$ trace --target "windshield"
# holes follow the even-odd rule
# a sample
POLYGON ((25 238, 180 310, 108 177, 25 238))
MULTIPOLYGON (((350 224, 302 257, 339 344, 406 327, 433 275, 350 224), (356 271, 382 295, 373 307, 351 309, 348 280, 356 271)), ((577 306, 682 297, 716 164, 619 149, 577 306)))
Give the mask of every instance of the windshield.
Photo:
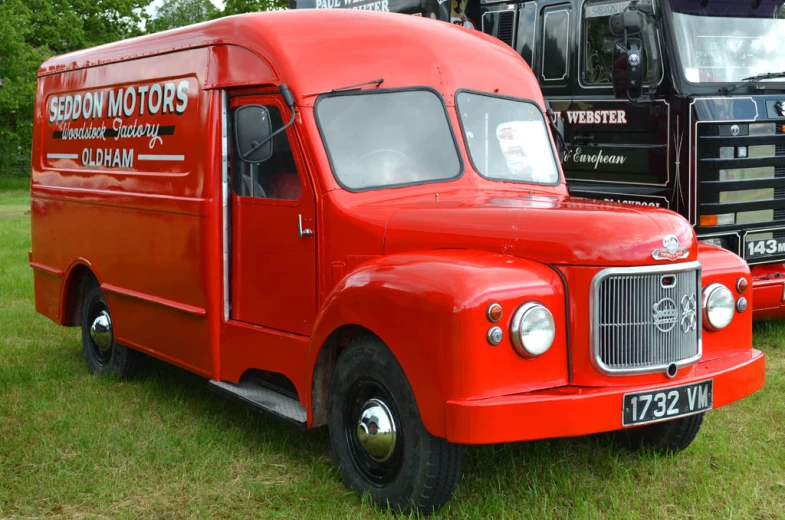
POLYGON ((785 55, 782 51, 782 43, 785 39, 785 13, 784 0, 711 0, 707 1, 687 0, 671 0, 675 34, 685 78, 692 83, 735 82, 761 73, 785 71, 785 55))
POLYGON ((432 91, 414 90, 410 91, 366 91, 322 97, 316 105, 316 114, 335 177, 342 186, 351 190, 362 190, 446 180, 459 176, 462 169, 455 140, 448 121, 445 107, 440 97, 432 91))
POLYGON ((478 93, 462 92, 457 95, 457 106, 471 161, 478 173, 484 177, 499 180, 553 185, 559 183, 559 173, 544 117, 538 106, 532 102, 502 98, 478 93))

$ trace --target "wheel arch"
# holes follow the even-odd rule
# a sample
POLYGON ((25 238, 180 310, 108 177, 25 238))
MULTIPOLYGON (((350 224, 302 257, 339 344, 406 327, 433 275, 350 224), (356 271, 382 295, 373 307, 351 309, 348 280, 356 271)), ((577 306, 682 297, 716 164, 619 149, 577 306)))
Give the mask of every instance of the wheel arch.
POLYGON ((387 345, 379 336, 369 329, 363 326, 355 324, 346 324, 340 326, 331 332, 323 342, 316 357, 311 378, 311 404, 310 408, 312 415, 311 427, 323 426, 327 424, 327 418, 329 391, 339 354, 352 342, 359 337, 365 336, 378 338, 386 347, 387 345))
POLYGON ((62 287, 61 302, 61 324, 67 326, 78 326, 81 320, 82 304, 85 295, 91 286, 96 285, 100 285, 97 277, 91 265, 87 261, 79 260, 72 263, 64 276, 62 287))

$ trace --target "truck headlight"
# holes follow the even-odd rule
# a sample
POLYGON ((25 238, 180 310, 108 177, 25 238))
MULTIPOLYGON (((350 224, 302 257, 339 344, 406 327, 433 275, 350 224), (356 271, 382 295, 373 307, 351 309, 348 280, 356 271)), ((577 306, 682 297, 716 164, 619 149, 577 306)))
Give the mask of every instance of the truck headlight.
POLYGON ((552 346, 555 336, 555 324, 551 312, 544 306, 536 302, 527 302, 517 309, 511 320, 511 336, 515 347, 519 354, 526 357, 538 356, 546 352, 552 346))
POLYGON ((719 330, 724 328, 729 325, 733 317, 735 310, 735 302, 732 292, 726 287, 719 283, 713 283, 704 289, 703 304, 704 322, 710 330, 719 330))

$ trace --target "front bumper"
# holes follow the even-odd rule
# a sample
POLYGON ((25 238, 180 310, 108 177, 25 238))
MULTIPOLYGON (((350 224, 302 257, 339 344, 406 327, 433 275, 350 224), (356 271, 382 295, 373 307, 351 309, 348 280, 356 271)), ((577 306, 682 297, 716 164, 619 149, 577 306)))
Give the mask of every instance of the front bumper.
POLYGON ((601 388, 566 386, 536 392, 503 396, 485 399, 447 401, 447 440, 459 444, 488 444, 585 435, 621 429, 623 395, 632 392, 660 389, 687 384, 713 378, 714 382, 713 408, 719 408, 749 395, 763 387, 765 376, 765 357, 762 352, 752 349, 733 353, 716 359, 699 362, 689 376, 675 380, 668 380, 656 385, 601 388))

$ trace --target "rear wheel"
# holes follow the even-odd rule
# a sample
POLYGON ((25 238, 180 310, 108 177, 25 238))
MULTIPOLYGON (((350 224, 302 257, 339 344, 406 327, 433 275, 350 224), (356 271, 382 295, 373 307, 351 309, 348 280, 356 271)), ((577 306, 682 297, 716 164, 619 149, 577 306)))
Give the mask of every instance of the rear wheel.
POLYGON ((86 292, 82 307, 81 317, 82 341, 86 361, 90 372, 101 376, 112 373, 122 377, 131 377, 140 372, 144 363, 144 355, 139 352, 117 344, 115 340, 113 324, 105 296, 99 286, 94 285, 86 292))
POLYGON ((678 419, 617 431, 616 438, 620 443, 632 449, 648 448, 657 451, 667 453, 679 452, 687 448, 695 439, 703 422, 704 414, 702 413, 678 419))
POLYGON ((405 512, 413 510, 430 513, 446 504, 454 492, 460 477, 462 447, 429 435, 422 423, 413 393, 404 373, 394 356, 379 339, 367 337, 355 342, 340 354, 330 388, 328 418, 332 447, 344 484, 361 496, 367 493, 377 505, 405 512))

